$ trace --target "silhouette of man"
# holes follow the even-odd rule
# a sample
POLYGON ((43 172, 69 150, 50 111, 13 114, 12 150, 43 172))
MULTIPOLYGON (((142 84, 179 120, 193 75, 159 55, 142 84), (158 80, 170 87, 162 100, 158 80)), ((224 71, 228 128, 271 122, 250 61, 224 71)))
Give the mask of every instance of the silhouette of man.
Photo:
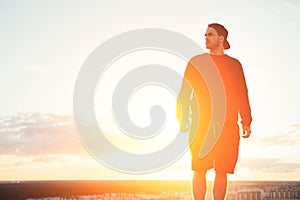
POLYGON ((198 55, 192 58, 189 62, 183 76, 187 83, 183 82, 177 101, 177 117, 179 120, 181 132, 186 132, 190 131, 190 149, 192 157, 192 170, 194 170, 193 183, 193 195, 195 200, 204 200, 206 192, 206 171, 210 169, 215 169, 215 178, 213 188, 213 192, 214 200, 222 200, 226 197, 227 187, 227 173, 233 174, 238 157, 239 142, 240 138, 238 120, 240 115, 244 138, 249 138, 251 131, 250 126, 252 119, 248 96, 248 92, 242 67, 238 60, 229 56, 224 53, 224 49, 229 49, 230 46, 227 40, 228 32, 222 24, 213 23, 208 25, 205 35, 206 43, 206 48, 210 50, 209 53, 198 55), (215 144, 206 156, 202 157, 198 155, 207 134, 215 134, 208 131, 210 126, 216 122, 211 122, 212 110, 212 106, 210 93, 207 84, 199 72, 200 67, 215 67, 220 75, 225 91, 226 109, 224 122, 223 126, 220 130, 215 144), (188 83, 191 87, 186 87, 188 83))

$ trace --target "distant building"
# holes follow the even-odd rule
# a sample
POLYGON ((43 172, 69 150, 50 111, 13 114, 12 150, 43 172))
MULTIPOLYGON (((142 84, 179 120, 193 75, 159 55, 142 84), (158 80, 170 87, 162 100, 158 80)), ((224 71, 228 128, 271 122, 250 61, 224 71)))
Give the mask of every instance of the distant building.
POLYGON ((262 192, 260 191, 241 191, 243 192, 238 192, 237 195, 237 199, 240 200, 261 200, 262 198, 262 194, 261 196, 262 192))

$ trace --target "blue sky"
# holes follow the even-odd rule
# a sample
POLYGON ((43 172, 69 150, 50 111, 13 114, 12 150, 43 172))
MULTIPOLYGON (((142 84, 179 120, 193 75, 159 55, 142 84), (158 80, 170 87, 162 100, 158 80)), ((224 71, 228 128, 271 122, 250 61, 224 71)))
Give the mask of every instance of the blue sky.
MULTIPOLYGON (((61 155, 77 156, 92 163, 89 171, 98 172, 97 178, 106 177, 108 170, 116 178, 131 178, 130 176, 110 171, 93 160, 84 150, 71 152, 62 147, 59 151, 52 152, 53 146, 48 145, 42 155, 49 155, 49 160, 42 163, 38 162, 32 167, 29 163, 30 159, 38 159, 39 153, 33 153, 40 150, 35 145, 37 141, 33 135, 40 129, 40 140, 48 138, 47 133, 57 129, 57 137, 72 136, 70 149, 81 149, 71 120, 73 101, 73 90, 77 75, 83 63, 90 53, 100 44, 115 35, 138 28, 163 28, 179 32, 192 39, 204 47, 204 33, 208 23, 217 22, 224 24, 230 32, 228 38, 232 48, 225 53, 239 59, 243 65, 248 86, 253 116, 253 134, 250 140, 242 140, 238 176, 242 179, 254 178, 259 179, 300 179, 299 139, 300 135, 300 107, 299 82, 300 66, 298 46, 300 42, 300 2, 296 0, 242 1, 235 0, 223 1, 143 1, 37 1, 10 1, 0 0, 0 87, 1 95, 0 114, 1 118, 0 129, 1 145, 11 150, 1 149, 0 162, 0 170, 7 172, 4 179, 31 179, 28 170, 33 168, 41 171, 40 176, 32 178, 47 179, 52 176, 43 173, 43 169, 49 167, 55 173, 61 166, 54 158, 65 159, 67 170, 75 160, 61 155), (19 123, 22 117, 23 124, 19 123), (34 152, 29 154, 23 152, 34 152)), ((158 177, 162 174, 182 173, 189 169, 187 157, 169 170, 140 178, 158 177)), ((88 174, 79 178, 75 170, 67 175, 58 174, 55 178, 75 178, 88 179, 94 176, 88 174)), ((53 145, 65 146, 61 144, 49 142, 53 145)))

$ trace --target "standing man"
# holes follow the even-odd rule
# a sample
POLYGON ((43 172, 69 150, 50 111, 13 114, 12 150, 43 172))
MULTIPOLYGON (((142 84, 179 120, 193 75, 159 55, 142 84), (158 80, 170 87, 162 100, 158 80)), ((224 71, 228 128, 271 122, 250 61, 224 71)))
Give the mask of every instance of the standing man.
MULTIPOLYGON (((185 80, 182 85, 178 98, 177 111, 177 117, 180 123, 180 131, 185 132, 190 131, 190 149, 192 157, 192 170, 194 170, 193 185, 193 195, 195 200, 204 200, 206 192, 206 171, 210 169, 215 169, 215 177, 213 189, 214 200, 221 200, 225 199, 227 190, 227 173, 233 174, 238 157, 239 143, 240 139, 238 121, 240 115, 243 134, 243 138, 248 138, 251 132, 250 125, 252 121, 251 112, 248 97, 248 92, 242 67, 238 60, 225 54, 223 50, 231 48, 227 40, 228 32, 222 24, 213 23, 208 25, 205 35, 206 43, 206 48, 210 50, 209 53, 198 55, 194 57, 189 61, 184 76, 185 80), (222 80, 225 92, 226 107, 224 123, 220 130, 217 134, 208 131, 211 124, 217 124, 212 120, 212 106, 210 93, 207 84, 199 72, 201 67, 215 67, 217 70, 222 80), (203 157, 198 155, 206 138, 206 134, 214 134, 218 136, 214 138, 216 142, 211 151, 203 157)), ((216 77, 209 77, 213 79, 216 77)))

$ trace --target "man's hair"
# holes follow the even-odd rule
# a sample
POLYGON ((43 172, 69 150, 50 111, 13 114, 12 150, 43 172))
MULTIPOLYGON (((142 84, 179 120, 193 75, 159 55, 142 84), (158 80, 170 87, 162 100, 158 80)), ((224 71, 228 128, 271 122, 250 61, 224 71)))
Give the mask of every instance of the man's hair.
POLYGON ((224 49, 229 49, 230 47, 230 45, 228 41, 227 42, 228 33, 227 29, 222 25, 217 23, 212 23, 207 25, 209 26, 207 27, 210 27, 214 29, 215 29, 219 36, 223 36, 224 37, 224 41, 223 46, 224 44, 224 49))

